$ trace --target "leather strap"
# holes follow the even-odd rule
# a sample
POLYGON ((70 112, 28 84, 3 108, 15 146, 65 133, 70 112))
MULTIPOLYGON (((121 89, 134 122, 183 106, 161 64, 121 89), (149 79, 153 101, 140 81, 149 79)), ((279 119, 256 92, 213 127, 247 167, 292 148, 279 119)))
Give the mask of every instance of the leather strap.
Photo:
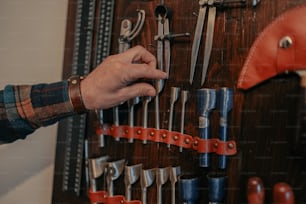
POLYGON ((119 138, 144 140, 174 145, 188 149, 192 149, 200 153, 215 153, 219 155, 234 155, 237 153, 237 149, 235 141, 222 141, 216 138, 209 139, 205 140, 197 136, 193 137, 187 134, 182 134, 178 132, 174 131, 169 131, 164 129, 146 128, 136 126, 132 127, 123 125, 119 126, 114 126, 104 125, 103 128, 99 127, 96 130, 96 134, 98 135, 102 134, 111 136, 115 138, 119 138))
POLYGON ((137 200, 129 201, 126 200, 124 196, 120 195, 112 196, 110 197, 106 191, 100 191, 94 192, 89 190, 88 192, 88 196, 90 200, 90 203, 97 203, 114 204, 141 204, 141 201, 137 200))
POLYGON ((75 76, 71 76, 68 80, 68 86, 69 98, 74 110, 74 112, 78 113, 82 113, 86 111, 87 110, 83 102, 80 86, 80 82, 85 78, 83 76, 79 76, 77 75, 75 76))
POLYGON ((90 190, 88 192, 88 196, 90 200, 91 203, 105 203, 106 199, 106 198, 108 195, 109 194, 105 191, 98 191, 94 192, 90 190))
POLYGON ((117 196, 110 197, 106 197, 106 202, 104 203, 109 204, 141 204, 142 202, 138 200, 128 201, 126 200, 124 196, 120 195, 115 195, 117 196))
POLYGON ((306 54, 305 44, 306 42, 306 26, 305 28, 306 20, 306 4, 305 4, 289 10, 285 12, 278 17, 265 28, 256 39, 251 48, 239 76, 237 87, 243 89, 248 89, 278 74, 292 71, 305 70, 306 64, 305 58, 306 54))

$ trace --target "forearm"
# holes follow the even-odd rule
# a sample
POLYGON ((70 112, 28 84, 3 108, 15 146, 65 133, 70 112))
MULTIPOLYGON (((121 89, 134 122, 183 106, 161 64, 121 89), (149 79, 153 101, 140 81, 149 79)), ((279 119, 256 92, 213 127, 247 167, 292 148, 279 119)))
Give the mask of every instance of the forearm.
POLYGON ((1 135, 0 140, 3 142, 12 142, 18 139, 23 139, 29 134, 33 132, 39 127, 53 124, 63 118, 75 114, 69 99, 68 88, 68 84, 67 80, 62 82, 47 84, 40 84, 31 86, 27 85, 19 86, 14 86, 10 85, 6 86, 4 90, 0 92, 0 125, 1 135))
POLYGON ((0 92, 0 141, 11 142, 19 138, 25 138, 26 135, 31 133, 41 126, 46 126, 54 123, 65 117, 84 112, 88 110, 105 109, 118 105, 132 98, 143 96, 155 96, 156 90, 151 84, 143 82, 137 82, 138 79, 143 79, 158 80, 167 78, 166 73, 156 69, 156 60, 153 55, 141 46, 136 46, 123 53, 111 56, 107 58, 98 66, 84 79, 81 77, 77 78, 73 77, 68 81, 50 84, 40 84, 32 86, 6 86, 4 91, 0 92))

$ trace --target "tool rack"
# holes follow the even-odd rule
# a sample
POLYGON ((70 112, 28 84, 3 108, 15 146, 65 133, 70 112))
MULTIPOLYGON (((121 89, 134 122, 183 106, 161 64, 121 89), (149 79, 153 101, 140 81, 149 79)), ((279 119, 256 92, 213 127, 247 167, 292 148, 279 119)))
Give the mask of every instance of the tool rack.
MULTIPOLYGON (((263 178, 266 188, 266 202, 272 204, 271 189, 276 182, 283 181, 291 185, 295 193, 296 203, 306 203, 306 160, 294 150, 292 134, 296 122, 298 94, 299 81, 297 75, 291 74, 278 76, 249 91, 241 91, 236 88, 238 77, 249 49, 261 30, 283 12, 304 2, 300 0, 288 1, 284 0, 272 1, 262 0, 258 7, 252 7, 252 1, 247 1, 244 7, 217 9, 211 55, 204 85, 201 85, 202 67, 204 52, 205 33, 203 33, 202 44, 199 49, 199 55, 192 84, 190 84, 190 69, 192 44, 199 8, 199 0, 165 0, 165 4, 172 12, 169 27, 171 33, 190 33, 190 37, 172 38, 170 50, 171 56, 169 78, 164 81, 163 89, 159 95, 160 129, 170 135, 174 132, 180 132, 180 122, 181 110, 180 105, 175 105, 171 133, 167 132, 169 120, 170 102, 169 102, 171 87, 178 87, 182 90, 188 90, 190 94, 185 111, 184 138, 199 139, 199 114, 197 110, 197 91, 202 88, 206 88, 218 90, 222 87, 233 88, 233 106, 229 114, 228 139, 234 147, 235 152, 228 155, 228 162, 225 169, 218 168, 218 157, 217 150, 211 150, 211 164, 207 167, 199 167, 199 152, 197 148, 182 143, 183 151, 174 143, 162 141, 162 133, 158 139, 148 139, 147 144, 143 144, 143 139, 137 138, 137 128, 142 126, 143 111, 140 104, 135 105, 134 136, 133 144, 128 142, 127 106, 123 105, 120 109, 121 127, 114 127, 122 133, 112 133, 112 110, 103 110, 103 123, 107 126, 100 126, 96 112, 89 112, 84 118, 69 119, 60 123, 58 133, 53 190, 52 203, 89 203, 88 192, 87 158, 95 158, 106 155, 115 160, 126 159, 129 165, 141 164, 146 169, 180 166, 182 174, 189 176, 197 175, 200 179, 199 189, 201 193, 196 203, 208 203, 208 188, 206 178, 208 173, 227 175, 226 193, 224 203, 231 204, 246 203, 246 188, 248 177, 257 176, 263 178), (73 148, 82 140, 82 144, 74 153, 82 156, 78 164, 66 159, 67 155, 67 144, 73 148), (72 137, 79 136, 73 145, 67 142, 67 129, 72 128, 74 131, 72 137), (100 134, 104 134, 104 147, 101 147, 100 134), (77 168, 66 167, 69 162, 77 168), (116 134, 123 138, 116 140, 116 134), (79 174, 78 178, 70 174, 79 174), (77 126, 72 127, 73 121, 77 126)), ((137 10, 143 9, 147 15, 140 34, 131 42, 131 46, 140 44, 156 55, 157 51, 157 43, 154 37, 158 34, 157 22, 154 10, 162 2, 158 0, 138 0, 134 1, 122 0, 96 0, 88 1, 95 4, 93 17, 85 14, 88 5, 78 8, 79 3, 87 1, 69 0, 63 78, 67 79, 71 74, 87 74, 88 70, 83 70, 80 63, 78 69, 73 69, 75 46, 77 19, 78 9, 82 10, 82 20, 92 18, 92 26, 81 27, 81 33, 88 31, 92 38, 90 69, 109 54, 118 54, 121 21, 128 18, 135 24, 137 20, 137 10), (97 50, 99 16, 107 4, 113 9, 111 25, 103 24, 111 29, 108 36, 104 30, 107 39, 104 45, 109 47, 98 60, 93 57, 97 50)), ((210 115, 210 130, 212 138, 219 139, 219 112, 214 109, 210 115)), ((155 128, 153 98, 148 107, 148 128, 155 128)), ((114 185, 116 195, 125 195, 124 179, 121 175, 114 185)), ((162 203, 170 203, 170 181, 163 185, 162 203)), ((157 190, 155 186, 148 188, 147 197, 148 203, 156 203, 157 190)), ((141 200, 140 185, 138 181, 132 189, 132 199, 141 200)), ((104 181, 100 177, 97 181, 99 187, 103 186, 104 181)))

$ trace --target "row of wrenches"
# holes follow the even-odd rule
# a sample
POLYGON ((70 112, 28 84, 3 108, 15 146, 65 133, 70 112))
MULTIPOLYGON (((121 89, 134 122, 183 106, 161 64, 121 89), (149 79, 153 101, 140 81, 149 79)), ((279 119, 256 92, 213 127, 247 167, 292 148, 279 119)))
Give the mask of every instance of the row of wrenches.
POLYGON ((156 204, 162 204, 162 187, 169 179, 171 186, 171 203, 175 204, 175 194, 176 190, 175 187, 181 172, 180 166, 174 167, 157 168, 149 169, 143 169, 143 165, 139 164, 128 166, 126 160, 123 159, 115 161, 109 162, 109 156, 100 156, 102 157, 88 159, 89 174, 90 182, 90 189, 94 192, 98 191, 97 186, 96 179, 103 176, 106 181, 107 187, 108 196, 114 196, 114 181, 117 180, 124 172, 125 196, 128 202, 132 200, 132 185, 136 183, 140 179, 141 194, 141 198, 142 204, 147 204, 147 188, 151 186, 155 181, 157 189, 157 193, 156 204))
MULTIPOLYGON (((105 179, 107 186, 107 193, 110 197, 114 196, 114 181, 118 179, 124 173, 125 197, 127 201, 132 201, 132 185, 136 184, 139 180, 141 191, 141 200, 142 204, 147 204, 147 190, 155 181, 157 194, 156 203, 162 204, 162 188, 169 180, 171 188, 171 204, 177 203, 177 197, 180 203, 189 204, 194 204, 200 198, 200 183, 202 178, 196 176, 182 175, 180 166, 148 169, 143 169, 143 165, 139 164, 128 166, 126 161, 123 159, 111 162, 109 156, 100 156, 102 157, 88 159, 90 185, 90 189, 93 193, 99 191, 97 184, 97 179, 102 177, 105 179), (176 197, 176 192, 179 192, 179 196, 176 197), (176 190, 176 185, 178 182, 178 190, 176 190)), ((226 180, 226 176, 217 176, 209 174, 208 173, 207 178, 209 190, 208 195, 209 203, 217 204, 222 202, 225 196, 226 180)))
MULTIPOLYGON (((228 141, 229 137, 228 134, 229 118, 229 114, 233 106, 233 90, 227 87, 223 87, 218 89, 213 89, 205 88, 197 90, 197 110, 199 118, 199 137, 206 140, 211 139, 210 122, 210 115, 213 110, 217 109, 219 116, 219 139, 222 141, 228 141)), ((184 128, 185 126, 185 122, 186 104, 190 96, 189 91, 185 90, 181 90, 177 87, 171 87, 170 96, 170 108, 168 126, 168 131, 172 131, 173 125, 173 119, 175 103, 176 103, 181 95, 181 108, 180 133, 185 134, 184 128)), ((141 100, 143 112, 142 119, 142 126, 147 129, 148 125, 148 105, 150 101, 150 97, 143 97, 142 100, 136 99, 128 100, 128 124, 130 127, 134 127, 134 108, 141 100)), ((210 167, 210 153, 200 153, 199 166, 202 167, 210 167)), ((227 165, 227 159, 225 155, 219 155, 219 169, 225 169, 227 165)), ((115 125, 119 126, 119 120, 113 122, 115 125)), ((98 136, 104 141, 104 136, 102 134, 98 136)), ((133 143, 133 138, 129 138, 129 143, 133 143)), ((147 141, 143 139, 143 144, 147 144, 147 141)), ((159 129, 159 125, 154 128, 159 129)), ((180 147, 180 152, 182 152, 182 147, 180 147)), ((120 138, 116 138, 116 140, 120 140, 120 138)), ((119 117, 119 110, 117 113, 118 114, 119 117)), ((114 110, 113 113, 116 113, 114 110)), ((167 146, 170 148, 170 145, 167 146)))

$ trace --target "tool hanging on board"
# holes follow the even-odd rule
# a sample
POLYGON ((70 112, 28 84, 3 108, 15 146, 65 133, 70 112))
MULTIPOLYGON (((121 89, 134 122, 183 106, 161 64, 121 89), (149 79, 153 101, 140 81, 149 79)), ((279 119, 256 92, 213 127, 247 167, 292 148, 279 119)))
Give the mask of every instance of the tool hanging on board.
POLYGON ((260 3, 260 0, 252 0, 252 6, 255 7, 260 3))
POLYGON ((190 33, 184 33, 176 34, 170 33, 170 26, 169 24, 171 16, 171 12, 165 5, 163 0, 162 3, 155 8, 155 15, 157 19, 158 23, 158 33, 154 38, 157 42, 157 54, 158 68, 165 72, 169 75, 170 70, 171 48, 170 49, 171 40, 177 37, 185 37, 190 36, 190 33))
MULTIPOLYGON (((179 97, 180 88, 176 87, 171 87, 170 94, 170 107, 169 116, 168 131, 170 132, 172 131, 173 119, 174 105, 178 99, 179 97)), ((170 148, 170 146, 172 145, 168 144, 168 148, 170 148)))
POLYGON ((136 23, 132 30, 132 22, 128 19, 124 19, 121 23, 120 36, 118 41, 119 43, 119 53, 121 53, 129 49, 130 47, 131 42, 134 38, 138 36, 140 32, 143 27, 145 20, 145 11, 143 10, 137 10, 138 14, 138 18, 136 23))
POLYGON ((199 0, 199 5, 200 7, 197 20, 192 47, 191 59, 190 76, 190 83, 192 85, 195 72, 196 64, 197 64, 198 54, 200 46, 204 24, 206 16, 206 12, 208 9, 207 27, 206 32, 206 36, 204 52, 204 59, 202 69, 201 87, 204 84, 209 63, 212 49, 215 23, 217 7, 237 6, 245 6, 247 0, 231 0, 227 1, 221 0, 199 0))
MULTIPOLYGON (((223 87, 217 90, 217 95, 216 106, 220 116, 219 123, 219 137, 221 141, 227 141, 228 139, 228 130, 229 112, 231 111, 233 104, 233 91, 231 88, 223 87)), ((219 156, 219 161, 218 165, 220 169, 225 169, 227 165, 227 158, 224 154, 219 156)))
POLYGON ((121 160, 114 161, 112 162, 108 162, 105 169, 105 174, 107 185, 107 189, 109 197, 110 196, 114 196, 114 186, 113 181, 119 178, 119 177, 122 173, 124 169, 125 163, 126 163, 125 159, 121 159, 121 160))
MULTIPOLYGON (((185 116, 186 110, 185 112, 186 106, 186 104, 190 96, 190 95, 188 90, 182 90, 181 93, 181 114, 180 129, 180 133, 183 134, 184 134, 185 120, 185 116)), ((179 150, 181 152, 183 151, 183 147, 180 147, 179 150)))
MULTIPOLYGON (((170 34, 169 27, 168 11, 166 7, 164 5, 164 1, 162 1, 162 4, 156 7, 155 10, 155 15, 158 21, 158 35, 153 39, 157 40, 157 60, 158 68, 162 71, 166 71, 168 75, 167 69, 168 70, 169 70, 170 64, 170 43, 169 39, 165 39, 161 37, 170 34), (166 65, 166 69, 164 69, 164 59, 165 57, 166 65)), ((155 109, 155 127, 156 129, 160 129, 159 102, 159 95, 161 92, 164 86, 164 81, 162 80, 156 80, 155 85, 156 91, 157 93, 154 99, 155 109)))
POLYGON ((247 188, 247 196, 248 204, 264 204, 265 196, 265 191, 263 181, 258 177, 252 177, 248 179, 247 188))
MULTIPOLYGON (((144 24, 145 20, 145 11, 143 10, 137 10, 138 14, 138 19, 133 29, 132 26, 132 22, 128 19, 124 19, 121 23, 120 36, 118 40, 119 46, 119 53, 125 52, 125 51, 129 49, 131 45, 131 41, 139 34, 144 24)), ((138 103, 139 101, 139 97, 134 98, 128 101, 129 113, 129 122, 131 126, 133 126, 134 120, 134 105, 138 103)), ((120 107, 117 106, 113 107, 113 122, 115 126, 119 126, 119 108, 120 107)), ((119 137, 115 139, 117 140, 121 139, 119 137)), ((133 142, 132 138, 129 142, 133 142)))
POLYGON ((294 194, 293 191, 292 187, 288 184, 284 182, 279 182, 273 186, 273 204, 294 204, 295 202, 294 194))
MULTIPOLYGON (((136 97, 127 101, 128 105, 128 119, 129 127, 134 127, 134 106, 138 104, 140 101, 140 97, 136 97)), ((131 143, 133 143, 133 140, 135 139, 131 138, 130 138, 128 142, 131 143)))
MULTIPOLYGON (((215 108, 216 102, 216 90, 214 89, 201 89, 197 91, 197 105, 199 116, 199 134, 200 138, 205 139, 210 139, 210 115, 211 111, 215 108)), ((202 167, 208 167, 210 164, 210 157, 209 153, 201 153, 199 157, 199 166, 202 167)))
POLYGON ((154 182, 156 174, 156 170, 155 168, 153 169, 143 169, 141 172, 140 176, 141 194, 142 199, 142 204, 147 204, 147 188, 151 186, 154 182))
MULTIPOLYGON (((143 117, 143 128, 147 128, 148 126, 148 105, 152 98, 153 97, 148 96, 144 96, 142 97, 142 101, 143 117)), ((145 139, 147 138, 143 139, 143 144, 147 144, 147 139, 145 139)))
POLYGON ((176 202, 176 198, 175 200, 176 196, 175 197, 176 189, 176 184, 178 180, 178 178, 181 174, 181 168, 180 166, 177 166, 173 167, 169 167, 169 178, 171 185, 171 204, 175 204, 176 202))
POLYGON ((208 184, 208 193, 209 203, 207 204, 219 204, 223 203, 224 199, 225 199, 227 182, 227 177, 225 176, 217 176, 208 174, 207 176, 208 184))
POLYGON ((165 168, 157 168, 156 171, 156 180, 157 192, 156 196, 157 194, 157 202, 155 203, 159 204, 162 204, 162 186, 168 181, 169 177, 169 170, 166 166, 165 168))
POLYGON ((179 195, 180 203, 189 204, 196 204, 198 199, 199 199, 200 194, 199 190, 200 184, 200 177, 190 177, 186 175, 183 175, 179 177, 178 183, 179 191, 179 195))
MULTIPOLYGON (((185 37, 190 35, 189 33, 173 34, 170 33, 169 22, 170 15, 170 11, 168 9, 165 5, 165 2, 162 0, 160 5, 158 5, 155 9, 155 15, 158 22, 158 33, 154 38, 157 42, 157 61, 158 67, 161 71, 165 71, 169 78, 171 53, 170 45, 170 41, 176 37, 185 37)), ((163 89, 164 85, 164 81, 162 80, 157 80, 155 85, 157 94, 156 95, 154 100, 155 104, 155 128, 160 130, 159 102, 159 95, 163 89)))
POLYGON ((125 196, 127 200, 127 201, 131 201, 132 199, 131 193, 132 189, 132 184, 134 184, 140 177, 140 175, 142 168, 143 165, 141 164, 137 164, 135 165, 129 166, 125 166, 124 174, 125 192, 125 196))
MULTIPOLYGON (((101 156, 103 157, 93 158, 89 158, 88 161, 89 168, 90 186, 90 191, 92 192, 96 192, 98 191, 97 186, 98 186, 96 183, 96 179, 100 177, 104 174, 105 168, 107 164, 107 160, 109 159, 109 156, 101 156)), ((98 204, 96 203, 91 203, 94 204, 98 204)))

